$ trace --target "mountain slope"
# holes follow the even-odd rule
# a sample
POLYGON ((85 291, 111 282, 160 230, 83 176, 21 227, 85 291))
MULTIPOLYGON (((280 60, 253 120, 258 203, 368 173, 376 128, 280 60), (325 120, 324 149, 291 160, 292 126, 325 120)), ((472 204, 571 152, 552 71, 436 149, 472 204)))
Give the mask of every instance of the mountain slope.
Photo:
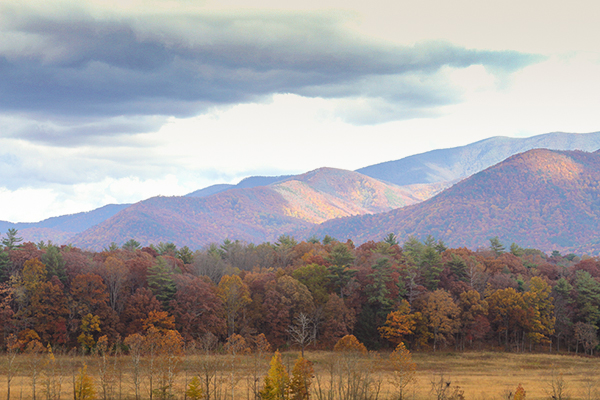
POLYGON ((130 206, 130 204, 110 204, 91 211, 49 218, 40 222, 32 223, 15 223, 0 221, 0 231, 5 232, 10 228, 14 228, 19 230, 19 235, 26 241, 31 241, 36 242, 42 240, 46 241, 50 240, 55 243, 67 243, 68 239, 74 235, 102 222, 116 214, 122 210, 130 206))
POLYGON ((600 132, 581 134, 555 132, 526 138, 494 137, 460 147, 436 150, 411 156, 398 160, 386 162, 362 168, 356 171, 374 178, 393 183, 400 186, 413 184, 441 182, 462 179, 498 163, 515 154, 538 148, 543 148, 557 150, 573 150, 594 151, 600 148, 600 132))
POLYGON ((194 191, 184 196, 189 197, 206 197, 215 194, 223 192, 230 189, 235 188, 235 185, 231 184, 216 184, 194 191))
POLYGON ((280 176, 252 176, 242 179, 237 185, 227 184, 216 184, 193 192, 186 195, 188 197, 205 197, 232 189, 239 189, 250 188, 268 185, 291 178, 294 175, 284 175, 280 176))
MULTIPOLYGON (((356 187, 352 189, 347 188, 339 182, 331 184, 331 190, 327 190, 326 185, 318 189, 311 187, 315 182, 310 183, 304 182, 314 171, 299 180, 296 176, 276 176, 270 177, 258 176, 246 178, 236 185, 215 185, 190 193, 188 197, 206 198, 240 188, 250 189, 268 185, 283 198, 284 204, 279 215, 295 218, 312 223, 320 223, 326 219, 359 214, 377 213, 428 199, 461 179, 479 171, 515 153, 535 147, 594 150, 600 147, 600 132, 585 134, 553 133, 526 138, 495 137, 457 148, 437 150, 363 168, 357 170, 377 179, 398 184, 393 190, 355 181, 356 187), (377 194, 373 200, 368 200, 373 193, 377 194)), ((91 212, 51 218, 37 223, 12 223, 0 221, 0 232, 12 228, 17 228, 24 239, 30 241, 51 240, 56 243, 68 243, 71 238, 89 228, 106 220, 130 205, 107 205, 91 212)), ((235 230, 228 236, 235 237, 235 230)))
POLYGON ((227 238, 255 242, 272 241, 282 234, 295 230, 304 229, 331 218, 359 214, 380 212, 415 203, 421 200, 402 188, 384 183, 355 172, 329 168, 321 168, 268 186, 229 190, 206 197, 158 197, 143 201, 123 210, 109 219, 75 236, 72 241, 78 246, 97 249, 114 242, 121 244, 133 237, 143 244, 163 242, 172 242, 180 246, 186 245, 192 248, 199 248, 212 242, 219 242, 227 238))
POLYGON ((358 242, 381 239, 387 233, 394 232, 402 242, 410 235, 421 237, 430 234, 451 246, 466 246, 472 248, 487 245, 490 237, 498 236, 505 244, 516 243, 524 247, 533 247, 548 251, 556 249, 562 251, 583 251, 597 254, 600 248, 593 244, 600 228, 600 152, 590 153, 578 151, 553 151, 539 149, 519 154, 462 181, 436 196, 422 203, 378 215, 343 218, 326 222, 310 233, 320 235, 328 234, 341 239, 351 238, 358 242))
POLYGON ((381 212, 419 202, 421 198, 413 196, 412 192, 396 186, 387 184, 355 172, 331 168, 322 168, 294 177, 284 181, 269 186, 280 195, 288 202, 285 208, 287 215, 295 217, 314 223, 320 223, 329 219, 343 216, 368 214, 381 212))
POLYGON ((98 225, 91 228, 74 237, 73 241, 77 246, 94 249, 102 248, 113 242, 121 244, 133 237, 143 245, 162 242, 172 242, 179 246, 185 245, 195 249, 212 242, 219 242, 226 238, 260 242, 270 240, 282 233, 298 227, 306 227, 311 224, 286 216, 282 208, 283 198, 267 187, 229 191, 205 198, 181 197, 156 197, 137 203, 98 225))

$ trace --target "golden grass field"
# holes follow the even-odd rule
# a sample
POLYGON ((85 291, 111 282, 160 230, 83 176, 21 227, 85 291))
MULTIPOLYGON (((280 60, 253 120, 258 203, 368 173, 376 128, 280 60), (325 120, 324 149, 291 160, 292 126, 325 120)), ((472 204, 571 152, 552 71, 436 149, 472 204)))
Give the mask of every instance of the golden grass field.
POLYGON ((431 381, 434 374, 444 373, 446 379, 464 390, 465 399, 496 399, 507 398, 510 392, 514 393, 517 386, 521 384, 525 390, 527 399, 549 399, 553 380, 558 382, 562 378, 565 384, 567 394, 574 399, 595 399, 600 397, 600 359, 596 358, 571 355, 499 353, 485 352, 467 352, 465 353, 413 353, 413 359, 417 364, 417 383, 414 388, 415 398, 426 398, 431 388, 431 381))
MULTIPOLYGON (((466 400, 509 399, 509 393, 513 393, 520 383, 525 390, 527 399, 551 399, 552 382, 563 381, 569 399, 600 399, 600 358, 571 355, 541 354, 522 354, 495 352, 442 352, 434 353, 413 353, 413 361, 417 364, 416 380, 407 388, 405 399, 438 399, 431 391, 431 380, 439 380, 442 374, 445 382, 450 382, 451 387, 459 386, 466 400)), ((97 398, 102 398, 99 387, 99 357, 77 357, 57 356, 52 370, 61 380, 61 399, 73 399, 72 380, 73 374, 85 362, 96 388, 97 398)), ((252 381, 255 357, 249 355, 237 357, 234 363, 226 356, 215 356, 222 369, 220 375, 224 388, 231 383, 231 366, 233 365, 236 383, 234 389, 234 399, 250 399, 248 383, 252 381)), ((379 399, 391 399, 389 379, 391 375, 390 365, 386 361, 387 353, 363 358, 355 361, 356 369, 371 368, 375 379, 381 380, 383 389, 379 399)), ((31 399, 31 362, 22 355, 16 359, 17 375, 12 381, 11 399, 31 399)), ((133 387, 130 381, 131 365, 128 356, 122 356, 118 361, 119 374, 112 385, 115 399, 129 399, 133 397, 133 387)), ((174 391, 175 398, 183 398, 185 382, 199 373, 201 356, 189 356, 182 359, 174 391)), ((313 361, 316 375, 327 376, 327 364, 336 357, 335 353, 320 351, 306 352, 306 358, 313 361)), ((37 399, 45 399, 44 384, 48 370, 42 361, 37 384, 37 399)), ((0 376, 0 399, 6 399, 6 357, 4 355, 0 376)), ((283 360, 290 370, 299 353, 291 351, 283 353, 283 360)), ((258 376, 262 378, 268 370, 268 357, 261 361, 258 376)), ((145 385, 143 398, 148 398, 145 385)), ((227 391, 231 400, 231 390, 227 391)))

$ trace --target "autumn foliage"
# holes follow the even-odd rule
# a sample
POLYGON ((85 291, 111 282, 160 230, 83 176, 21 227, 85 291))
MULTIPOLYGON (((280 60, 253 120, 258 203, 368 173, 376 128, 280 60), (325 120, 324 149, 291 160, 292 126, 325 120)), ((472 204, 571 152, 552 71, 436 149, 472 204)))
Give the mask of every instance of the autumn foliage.
POLYGON ((334 347, 334 352, 347 353, 351 353, 366 354, 367 350, 364 344, 360 343, 357 338, 353 335, 346 335, 338 341, 334 347))
POLYGON ((275 352, 270 363, 270 368, 267 375, 264 380, 264 386, 260 394, 262 399, 267 400, 287 400, 288 398, 290 379, 281 358, 281 353, 275 352))
POLYGON ((26 347, 29 342, 94 353, 102 336, 110 348, 124 339, 130 352, 141 339, 140 354, 145 354, 153 335, 167 335, 181 345, 201 344, 210 336, 221 345, 238 337, 244 340, 248 349, 253 347, 258 336, 275 348, 326 349, 364 353, 369 349, 396 348, 401 344, 413 350, 432 349, 503 348, 512 352, 550 348, 593 353, 598 341, 596 326, 600 320, 600 261, 557 252, 547 255, 537 250, 502 244, 497 238, 490 238, 490 246, 473 251, 465 248, 451 249, 434 237, 411 238, 400 246, 392 233, 379 242, 370 241, 357 246, 350 241, 340 242, 330 237, 300 242, 286 235, 274 242, 256 245, 226 240, 193 253, 168 242, 141 249, 128 242, 121 248, 115 245, 101 252, 89 252, 69 246, 21 243, 0 248, 0 323, 2 343, 5 349, 12 334, 26 347))

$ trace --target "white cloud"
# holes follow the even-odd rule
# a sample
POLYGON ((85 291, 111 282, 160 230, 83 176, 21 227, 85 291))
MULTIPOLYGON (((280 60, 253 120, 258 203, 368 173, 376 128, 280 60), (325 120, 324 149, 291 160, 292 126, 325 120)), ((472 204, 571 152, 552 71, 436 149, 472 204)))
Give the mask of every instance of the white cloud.
MULTIPOLYGON (((546 61, 526 68, 514 74, 507 84, 494 84, 493 76, 474 75, 471 88, 466 91, 463 104, 448 107, 446 121, 448 126, 457 128, 462 127, 460 136, 470 141, 476 132, 485 137, 498 135, 511 136, 526 136, 557 131, 585 133, 600 130, 600 123, 597 117, 597 111, 600 104, 600 64, 596 57, 591 57, 587 54, 581 54, 577 56, 566 58, 554 56, 546 61), (465 134, 472 131, 471 135, 465 134)), ((464 78, 465 71, 455 71, 456 77, 464 78)))
MULTIPOLYGON (((492 136, 527 136, 554 131, 587 132, 600 130, 597 113, 600 102, 600 42, 596 40, 598 3, 594 1, 574 1, 568 7, 535 0, 525 3, 515 0, 493 3, 467 0, 411 2, 305 1, 300 4, 270 0, 169 1, 67 1, 53 2, 24 1, 27 8, 56 21, 87 16, 101 27, 104 20, 121 21, 136 33, 117 29, 136 49, 140 38, 160 45, 167 53, 180 45, 187 49, 216 40, 214 36, 186 37, 188 29, 170 27, 168 21, 192 14, 234 23, 233 31, 219 26, 212 30, 194 23, 194 30, 216 34, 223 48, 202 48, 224 65, 235 64, 235 79, 243 80, 247 93, 258 93, 255 97, 234 93, 230 104, 188 102, 202 85, 170 103, 166 112, 158 97, 151 93, 151 107, 127 90, 105 93, 126 98, 123 103, 99 102, 109 111, 99 120, 76 98, 50 100, 57 105, 77 106, 77 115, 58 117, 51 113, 3 111, 0 123, 0 220, 33 221, 57 215, 90 210, 108 203, 134 202, 156 195, 181 195, 215 183, 234 183, 245 176, 298 173, 323 166, 353 169, 429 150, 466 144, 492 136), (486 56, 491 51, 507 50, 543 54, 549 59, 509 74, 481 65, 471 55, 486 56), (409 52, 397 52, 394 65, 405 66, 406 56, 431 67, 432 71, 392 75, 380 70, 387 59, 367 59, 375 42, 380 50, 415 45, 409 52), (260 88, 242 63, 238 65, 241 53, 251 64, 255 74, 278 90, 260 88), (452 45, 435 49, 438 59, 428 64, 427 40, 443 40, 452 45), (309 45, 300 48, 293 33, 309 26, 323 29, 302 33, 309 45), (352 63, 327 64, 337 51, 344 53, 352 63), (355 80, 326 80, 321 74, 333 76, 351 72, 355 80), (293 26, 280 22, 293 20, 301 10, 309 20, 293 26), (272 61, 270 76, 262 72, 262 56, 272 61), (299 81, 294 74, 308 65, 312 70, 299 81), (283 82, 279 69, 293 64, 283 82), (268 28, 274 26, 283 36, 268 36, 268 28), (337 34, 334 46, 321 33, 337 34), (235 40, 233 32, 255 32, 259 36, 241 35, 235 40), (242 54, 240 45, 260 43, 242 54), (366 67, 376 70, 376 74, 362 73, 366 67), (152 116, 159 112, 176 117, 152 116), (204 109, 202 116, 191 111, 204 109)), ((47 34, 3 29, 10 21, 0 21, 0 52, 9 61, 40 56, 41 65, 62 62, 75 54, 62 51, 73 45, 84 60, 89 47, 44 40, 77 36, 77 23, 69 34, 53 28, 47 34)), ((212 85, 228 75, 202 70, 212 85)), ((117 63, 124 61, 110 53, 100 55, 117 63)), ((499 64, 512 53, 500 53, 494 63, 499 64)), ((211 86, 230 94, 227 85, 211 86)), ((185 86, 189 80, 184 73, 179 81, 185 86)), ((132 57, 127 63, 145 62, 132 57)), ((159 59, 148 56, 147 65, 159 59)), ((139 82, 127 81, 134 90, 139 82)), ((21 1, 5 2, 20 7, 21 1)))
MULTIPOLYGON (((544 62, 524 69, 504 82, 481 66, 458 69, 446 68, 442 72, 462 93, 462 103, 444 107, 438 116, 362 126, 351 125, 339 117, 340 109, 348 110, 349 100, 310 98, 290 94, 273 96, 271 102, 243 104, 212 109, 208 114, 190 118, 170 118, 166 124, 154 133, 140 134, 136 140, 145 146, 112 144, 108 138, 102 147, 51 148, 12 140, 2 140, 4 156, 0 155, 4 180, 32 179, 37 182, 37 188, 25 187, 11 191, 3 188, 0 194, 0 220, 33 221, 61 214, 90 210, 105 204, 133 202, 157 195, 181 195, 215 183, 235 183, 247 175, 273 175, 302 172, 324 166, 353 169, 437 148, 459 146, 492 136, 529 136, 553 131, 588 132, 600 130, 596 109, 600 101, 600 65, 595 58, 585 54, 567 58, 553 57, 544 62), (78 181, 73 187, 65 183, 69 180, 78 181)), ((357 98, 357 102, 369 100, 357 98)))
POLYGON ((52 215, 52 213, 71 209, 68 205, 63 209, 58 207, 56 202, 58 193, 49 188, 39 189, 33 189, 25 188, 14 191, 0 188, 0 220, 15 222, 36 222, 52 215))

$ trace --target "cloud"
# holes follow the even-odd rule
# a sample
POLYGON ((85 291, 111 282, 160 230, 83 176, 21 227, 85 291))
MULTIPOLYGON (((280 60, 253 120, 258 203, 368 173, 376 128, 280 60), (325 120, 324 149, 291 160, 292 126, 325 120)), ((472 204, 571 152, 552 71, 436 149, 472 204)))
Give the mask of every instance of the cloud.
POLYGON ((41 144, 63 147, 76 147, 82 145, 105 145, 109 142, 112 147, 129 146, 147 147, 151 145, 135 139, 135 135, 158 130, 165 122, 167 118, 163 116, 119 116, 103 118, 75 117, 58 116, 53 118, 37 119, 25 119, 5 116, 0 118, 0 128, 5 138, 16 138, 41 144))
MULTIPOLYGON (((105 9, 50 3, 30 7, 12 1, 0 5, 0 187, 3 192, 0 202, 5 210, 14 208, 26 198, 44 208, 47 217, 60 210, 53 205, 65 203, 69 195, 79 200, 74 212, 111 201, 132 201, 144 197, 100 185, 109 178, 145 195, 179 193, 223 180, 232 182, 250 173, 268 174, 276 166, 295 171, 341 161, 345 154, 333 155, 323 143, 334 143, 356 127, 439 115, 441 107, 461 102, 461 92, 444 73, 448 69, 461 70, 477 64, 497 74, 509 74, 539 60, 539 56, 514 52, 474 50, 442 42, 426 42, 404 47, 362 37, 349 29, 346 18, 335 13, 246 11, 206 12, 197 9, 183 13, 112 13, 105 9), (163 181, 168 174, 180 178, 178 185, 166 185, 163 181), (181 129, 183 121, 205 116, 195 125, 181 129), (90 189, 77 194, 69 193, 70 184, 90 189), (178 120, 171 130, 167 129, 170 120, 178 120), (105 190, 113 194, 107 198, 100 194, 105 190), (289 148, 303 149, 290 154, 289 148)), ((348 142, 358 143, 364 135, 355 130, 348 142)), ((356 161, 365 150, 362 146, 352 155, 356 161)))
POLYGON ((335 114, 343 120, 354 125, 369 125, 393 121, 427 117, 435 117, 440 115, 440 107, 461 102, 461 90, 451 85, 446 73, 448 68, 444 67, 439 71, 426 75, 416 72, 412 72, 400 75, 369 76, 349 85, 345 83, 339 84, 324 85, 316 88, 306 88, 300 93, 306 96, 317 96, 338 99, 335 114))
POLYGON ((28 187, 15 190, 0 189, 0 202, 4 207, 2 214, 2 220, 25 222, 37 222, 50 216, 63 215, 92 210, 102 205, 118 203, 134 203, 154 196, 168 194, 183 195, 191 191, 179 183, 177 178, 172 175, 167 175, 163 177, 152 179, 140 179, 135 177, 115 178, 106 178, 97 182, 75 184, 66 188, 60 185, 49 185, 43 188, 34 188, 28 187))
MULTIPOLYGON (((14 138, 0 139, 0 176, 2 176, 1 186, 10 190, 26 187, 42 187, 48 185, 68 185, 78 183, 87 183, 99 181, 108 176, 118 179, 131 176, 147 179, 171 173, 176 169, 176 160, 166 159, 160 156, 160 144, 134 137, 117 138, 107 137, 102 141, 100 137, 95 138, 94 143, 83 146, 47 146, 46 141, 39 143, 14 138)), ((60 137, 60 141, 68 139, 60 137)))
MULTIPOLYGON (((397 112, 396 120, 422 115, 421 110, 458 101, 454 94, 437 95, 426 81, 444 66, 459 68, 480 64, 490 68, 511 72, 539 60, 537 56, 508 51, 502 52, 471 50, 440 42, 431 42, 404 47, 363 40, 344 29, 340 19, 313 14, 270 14, 222 15, 208 14, 124 17, 93 17, 80 10, 46 15, 15 7, 4 7, 0 24, 0 110, 5 113, 13 112, 24 113, 35 118, 106 118, 159 115, 185 117, 199 114, 214 106, 260 101, 278 92, 328 98, 372 98, 385 103, 390 110, 405 109, 415 112, 397 112)), ((72 130, 60 127, 64 135, 32 131, 23 135, 33 140, 55 141, 59 145, 64 143, 64 137, 93 137, 110 131, 111 126, 106 129, 72 130)), ((372 123, 394 119, 393 113, 383 113, 381 121, 376 117, 362 121, 372 123)), ((139 128, 131 127, 131 134, 147 128, 142 123, 139 128)), ((116 132, 127 131, 117 127, 116 132)))

